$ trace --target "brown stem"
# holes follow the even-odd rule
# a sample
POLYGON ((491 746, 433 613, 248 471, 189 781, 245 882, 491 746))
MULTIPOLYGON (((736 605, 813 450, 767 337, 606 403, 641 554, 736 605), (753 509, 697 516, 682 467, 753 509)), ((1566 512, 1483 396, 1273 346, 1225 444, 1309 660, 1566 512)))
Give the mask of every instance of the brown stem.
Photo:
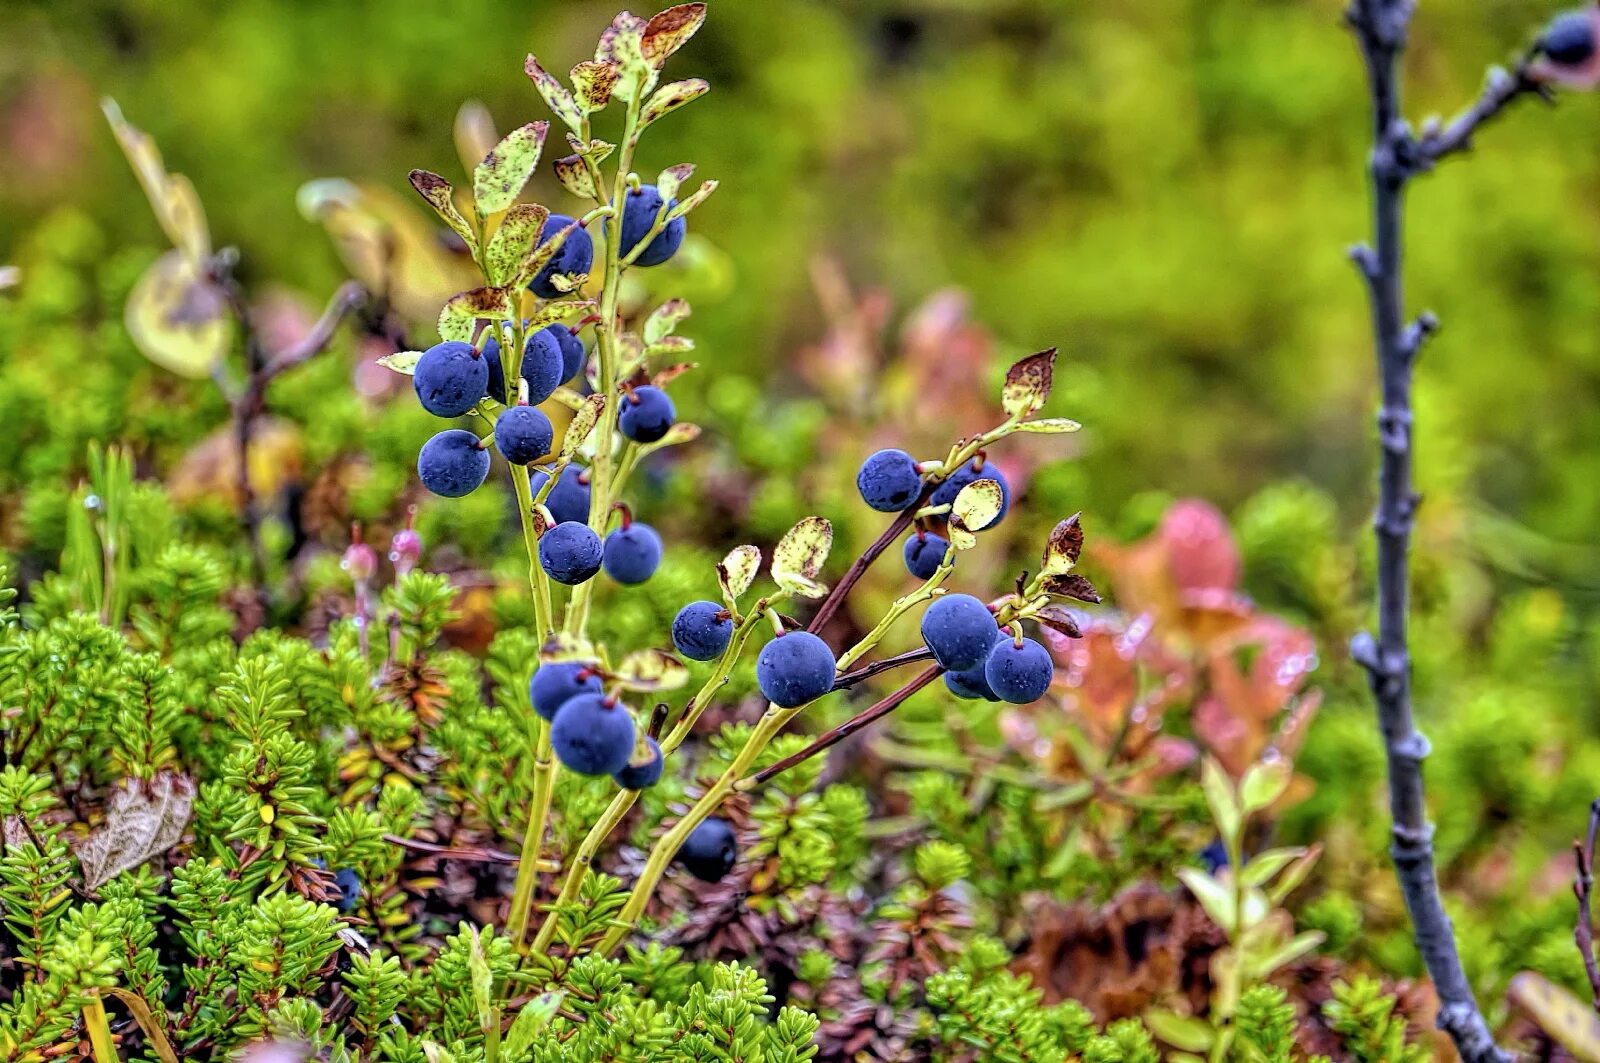
POLYGON ((757 787, 798 764, 825 751, 856 732, 894 711, 912 695, 939 677, 944 671, 941 665, 933 665, 920 673, 906 685, 860 713, 821 735, 804 748, 756 773, 739 787, 745 789, 757 787))
POLYGON ((1597 963, 1594 944, 1595 938, 1592 904, 1593 884, 1593 871, 1597 832, 1600 828, 1600 798, 1591 804, 1586 842, 1573 842, 1576 866, 1576 874, 1573 888, 1577 903, 1574 936, 1591 989, 1592 1007, 1600 1013, 1600 967, 1597 963))
POLYGON ((836 691, 852 687, 881 673, 908 663, 932 659, 932 651, 926 646, 874 662, 856 670, 839 676, 836 680, 832 690, 836 691))
POLYGON ((881 535, 855 561, 823 601, 806 629, 814 634, 820 632, 841 606, 851 590, 881 553, 911 525, 917 511, 923 507, 938 485, 929 483, 912 504, 902 511, 881 535))

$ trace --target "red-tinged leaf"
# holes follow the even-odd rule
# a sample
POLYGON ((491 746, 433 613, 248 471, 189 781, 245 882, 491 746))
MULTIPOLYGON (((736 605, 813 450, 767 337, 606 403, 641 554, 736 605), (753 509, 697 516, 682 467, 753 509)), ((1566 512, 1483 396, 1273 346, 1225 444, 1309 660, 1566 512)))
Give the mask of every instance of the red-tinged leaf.
POLYGON ((678 5, 659 12, 650 19, 644 28, 640 44, 643 55, 655 68, 660 69, 667 59, 680 48, 698 31, 706 16, 706 5, 702 3, 689 3, 678 5))
POLYGON ((1008 371, 1002 395, 1002 404, 1007 415, 1024 420, 1043 407, 1050 393, 1053 380, 1053 368, 1057 353, 1055 347, 1019 360, 1008 371))
POLYGON ((1046 592, 1056 596, 1070 598, 1091 603, 1099 603, 1101 598, 1089 580, 1080 574, 1071 573, 1045 577, 1043 585, 1046 592))
POLYGON ((1082 637, 1082 632, 1074 616, 1067 608, 1054 604, 1047 604, 1031 617, 1040 624, 1070 638, 1077 639, 1082 637))
POLYGON ((572 94, 555 75, 544 69, 532 53, 525 58, 524 70, 553 113, 574 131, 581 129, 583 116, 572 94))
POLYGON ((1084 540, 1079 513, 1058 522, 1052 531, 1043 554, 1041 571, 1047 575, 1061 575, 1070 571, 1079 559, 1084 540))
POLYGON ((469 248, 475 250, 477 246, 477 238, 471 227, 455 205, 453 198, 453 187, 442 177, 427 170, 415 169, 409 173, 409 182, 419 194, 435 211, 467 244, 469 248))

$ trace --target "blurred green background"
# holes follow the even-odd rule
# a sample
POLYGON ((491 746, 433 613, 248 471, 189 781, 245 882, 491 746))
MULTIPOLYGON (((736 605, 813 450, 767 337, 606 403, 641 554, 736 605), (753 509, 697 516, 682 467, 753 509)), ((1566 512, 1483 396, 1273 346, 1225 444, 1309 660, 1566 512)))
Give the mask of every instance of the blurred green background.
MULTIPOLYGON (((1227 506, 1286 474, 1312 478, 1357 516, 1367 507, 1373 379, 1362 293, 1342 250, 1364 232, 1364 92, 1358 59, 1332 0, 1128 0, 1122 3, 914 0, 898 3, 723 0, 673 73, 708 77, 715 89, 645 143, 641 173, 690 158, 723 186, 693 225, 731 257, 736 283, 715 307, 702 301, 693 326, 705 365, 765 379, 768 392, 788 393, 784 359, 824 327, 806 267, 816 253, 837 255, 854 284, 884 286, 905 304, 947 284, 970 291, 975 315, 1014 353, 1059 344, 1068 391, 1058 405, 1088 425, 1074 488, 1091 508, 1113 509, 1140 490, 1203 494, 1227 506)), ((94 247, 154 246, 161 238, 95 104, 110 94, 200 189, 217 242, 243 248, 247 281, 273 278, 321 298, 343 275, 327 237, 295 210, 295 189, 313 177, 374 180, 403 193, 410 166, 458 173, 448 129, 463 99, 482 98, 502 128, 545 115, 519 65, 530 49, 560 71, 586 55, 613 4, 464 1, 450 4, 134 1, 0 4, 0 250, 4 262, 57 210, 80 209, 102 232, 94 247)), ((1595 101, 1571 97, 1547 115, 1525 106, 1482 138, 1482 162, 1449 164, 1413 195, 1412 294, 1446 323, 1421 372, 1421 455, 1429 494, 1473 498, 1559 542, 1588 543, 1600 521, 1594 406, 1600 387, 1600 142, 1595 101)), ((1508 59, 1553 9, 1533 0, 1435 0, 1421 5, 1409 65, 1412 114, 1454 109, 1476 91, 1485 65, 1508 59)), ((1600 586, 1600 557, 1542 545, 1574 586, 1600 586)), ((566 200, 545 169, 532 195, 551 204, 566 200)))

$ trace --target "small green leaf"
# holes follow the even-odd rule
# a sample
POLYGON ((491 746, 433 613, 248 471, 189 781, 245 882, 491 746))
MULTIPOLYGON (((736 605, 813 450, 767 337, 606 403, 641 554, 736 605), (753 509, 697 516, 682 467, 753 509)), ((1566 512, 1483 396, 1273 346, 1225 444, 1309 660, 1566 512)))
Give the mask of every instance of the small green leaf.
POLYGON ((492 236, 485 251, 485 263, 490 280, 497 285, 512 286, 520 276, 523 264, 532 252, 539 235, 549 216, 549 209, 537 204, 515 204, 507 212, 492 236))
POLYGON ((493 326, 512 318, 514 311, 513 292, 507 288, 495 287, 483 287, 456 294, 444 304, 438 320, 438 332, 443 339, 472 343, 477 333, 477 322, 484 321, 493 326))
POLYGON ((661 118, 706 94, 710 87, 706 80, 695 78, 669 83, 662 86, 653 93, 642 109, 639 120, 639 129, 646 128, 661 118))
POLYGON ((698 439, 702 431, 699 426, 689 422, 677 422, 659 439, 640 447, 640 456, 652 453, 667 447, 688 443, 698 439))
POLYGON ((1239 871, 1241 883, 1248 887, 1262 887, 1276 875, 1294 861, 1304 856, 1307 850, 1300 848, 1278 848, 1261 852, 1250 858, 1246 866, 1239 871))
POLYGON ((1209 1050, 1216 1036, 1210 1025, 1197 1017, 1181 1015, 1168 1009, 1153 1008, 1145 1011, 1142 1016, 1144 1023, 1157 1038, 1177 1048, 1193 1052, 1204 1052, 1209 1050))
POLYGON ((1055 347, 1019 360, 1008 371, 1002 395, 1002 407, 1008 415, 1023 421, 1043 407, 1051 391, 1053 376, 1053 368, 1057 353, 1055 347))
POLYGON ((1229 845, 1230 850, 1236 850, 1243 822, 1243 814, 1232 781, 1220 764, 1213 758, 1207 757, 1202 766, 1202 788, 1214 820, 1222 837, 1229 845))
POLYGON ((647 318, 642 329, 644 342, 648 345, 654 344, 673 334, 679 324, 691 314, 690 303, 681 299, 671 299, 657 307, 647 318))
POLYGON ((520 1058, 527 1052, 535 1036, 548 1025, 558 1012, 565 995, 564 991, 557 990, 540 994, 522 1008, 507 1033, 502 1046, 502 1057, 520 1058))
POLYGON ((706 180, 695 193, 682 200, 667 212, 663 224, 667 224, 690 213, 706 200, 716 189, 719 183, 715 180, 706 180))
POLYGON ((991 479, 979 479, 969 483, 960 490, 952 504, 949 522, 968 532, 980 531, 990 526, 998 518, 1004 502, 1002 489, 998 481, 991 479))
POLYGON ((661 68, 667 59, 687 42, 699 29, 706 17, 706 5, 702 3, 687 3, 668 8, 651 17, 643 29, 640 45, 643 57, 657 69, 661 68))
POLYGON ((1240 799, 1246 816, 1266 809, 1276 802, 1287 789, 1292 777, 1292 767, 1285 758, 1279 757, 1271 760, 1256 763, 1248 769, 1240 785, 1240 799))
POLYGON ((1322 851, 1320 845, 1313 845, 1283 871, 1267 892, 1269 900, 1274 904, 1281 904, 1308 878, 1322 851))
POLYGON ((403 375, 410 376, 414 374, 415 367, 423 352, 415 351, 402 351, 377 358, 377 364, 403 375))
POLYGON ((506 210, 517 200, 537 166, 548 129, 548 122, 539 121, 522 126, 508 134, 487 154, 474 171, 474 195, 480 217, 506 210))
POLYGON ((613 678, 626 689, 642 692, 655 692, 678 689, 688 682, 688 671, 685 665, 672 655, 658 649, 646 649, 633 652, 624 657, 612 671, 613 678))
POLYGON ((647 24, 645 20, 625 11, 616 16, 610 26, 602 32, 595 54, 596 61, 613 64, 618 70, 617 82, 613 87, 613 95, 625 101, 633 101, 641 90, 647 90, 657 72, 646 59, 643 50, 642 39, 647 24))
POLYGON ((574 154, 555 160, 553 167, 559 181, 568 192, 581 199, 593 199, 597 197, 597 190, 593 180, 592 174, 581 155, 574 154))
POLYGON ((531 333, 547 327, 552 324, 591 310, 595 304, 589 300, 561 300, 545 303, 529 315, 525 327, 525 333, 531 333))
POLYGON ((235 329, 224 294, 195 267, 181 250, 171 250, 154 261, 129 291, 124 310, 124 321, 133 343, 147 359, 172 372, 189 379, 203 379, 209 375, 230 349, 235 329))
POLYGON ((1079 422, 1066 418, 1043 418, 1021 422, 1013 427, 1012 431, 1045 434, 1057 434, 1074 433, 1080 431, 1082 426, 1079 422))
POLYGON ((597 393, 589 396, 585 401, 583 407, 576 411, 566 430, 561 449, 561 461, 566 462, 571 460, 593 431, 605 406, 607 396, 597 393))
POLYGON ((492 1019, 493 1003, 493 977, 485 955, 479 930, 473 926, 470 930, 470 949, 468 959, 469 972, 474 1001, 479 1021, 480 1029, 488 1029, 492 1019))
POLYGON ((1043 552, 1041 572, 1046 576, 1066 574, 1074 568, 1080 556, 1084 538, 1079 514, 1075 514, 1058 523, 1052 531, 1043 552))
POLYGON ((791 593, 810 598, 822 597, 827 589, 816 580, 831 550, 833 538, 833 530, 830 522, 818 516, 807 516, 787 532, 774 550, 771 569, 773 577, 781 588, 791 593))
POLYGON ((656 182, 658 191, 664 201, 669 201, 675 198, 682 183, 691 176, 695 168, 692 163, 682 163, 667 168, 660 173, 656 182))
POLYGON ((555 75, 544 69, 531 52, 525 59, 524 70, 551 111, 575 132, 582 129, 582 114, 573 96, 555 75))
POLYGON ((409 173, 409 181, 422 198, 429 204, 446 224, 462 238, 472 252, 476 253, 478 246, 476 233, 455 205, 453 197, 454 191, 449 182, 439 175, 426 170, 414 169, 409 173))
POLYGON ((611 99, 618 75, 617 67, 610 62, 587 61, 578 64, 571 69, 570 76, 574 86, 574 96, 578 110, 584 114, 594 113, 605 108, 611 99))
POLYGON ((725 600, 731 605, 749 589, 758 573, 762 558, 759 548, 752 545, 740 545, 731 550, 717 566, 718 579, 725 600))
POLYGON ((1197 868, 1180 868, 1176 874, 1206 912, 1209 918, 1220 927, 1227 931, 1235 926, 1235 911, 1233 893, 1227 886, 1214 877, 1197 868))
POLYGON ((1275 950, 1259 955, 1249 956, 1243 965, 1245 977, 1253 980, 1263 980, 1313 950, 1325 940, 1325 935, 1319 931, 1309 931, 1298 935, 1275 950))

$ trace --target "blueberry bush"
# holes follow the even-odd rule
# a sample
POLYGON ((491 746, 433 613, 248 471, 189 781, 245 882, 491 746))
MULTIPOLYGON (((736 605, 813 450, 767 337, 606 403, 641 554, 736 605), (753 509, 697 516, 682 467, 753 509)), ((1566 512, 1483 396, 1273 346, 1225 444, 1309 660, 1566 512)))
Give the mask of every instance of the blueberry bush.
MULTIPOLYGON (((1546 587, 1495 588, 1504 560, 1461 549, 1456 528, 1418 522, 1410 446, 1413 364, 1436 319, 1407 317, 1400 289, 1401 193, 1518 101, 1600 82, 1600 7, 1558 14, 1458 118, 1409 129, 1397 106, 1411 2, 1353 0, 1347 14, 1371 78, 1373 246, 1353 253, 1370 295, 1383 394, 1376 550, 1309 481, 1264 486, 1233 510, 1153 491, 1109 505, 1071 460, 1106 409, 1094 376, 1053 349, 1012 357, 945 292, 892 330, 890 303, 813 267, 830 328, 769 394, 719 355, 698 366, 689 301, 716 290, 718 251, 701 231, 722 202, 687 162, 640 174, 713 87, 678 66, 720 67, 703 3, 615 18, 563 77, 558 36, 522 69, 549 115, 502 133, 482 106, 463 105, 452 131, 465 179, 412 169, 410 203, 392 186, 321 178, 297 196, 351 273, 312 314, 264 279, 250 254, 214 244, 200 192, 109 99, 102 108, 165 237, 160 251, 108 255, 93 225, 67 214, 42 223, 16 274, 0 271, 0 399, 18 444, 0 458, 0 1045, 7 1060, 497 1063, 622 1060, 1289 1061, 1596 1057, 1599 988, 1589 911, 1595 828, 1570 858, 1600 759, 1585 700, 1597 687, 1591 619, 1546 587), (1376 633, 1360 634, 1367 595, 1379 599, 1376 633)), ((1552 554, 1507 521, 1496 537, 1533 569, 1552 554)))

